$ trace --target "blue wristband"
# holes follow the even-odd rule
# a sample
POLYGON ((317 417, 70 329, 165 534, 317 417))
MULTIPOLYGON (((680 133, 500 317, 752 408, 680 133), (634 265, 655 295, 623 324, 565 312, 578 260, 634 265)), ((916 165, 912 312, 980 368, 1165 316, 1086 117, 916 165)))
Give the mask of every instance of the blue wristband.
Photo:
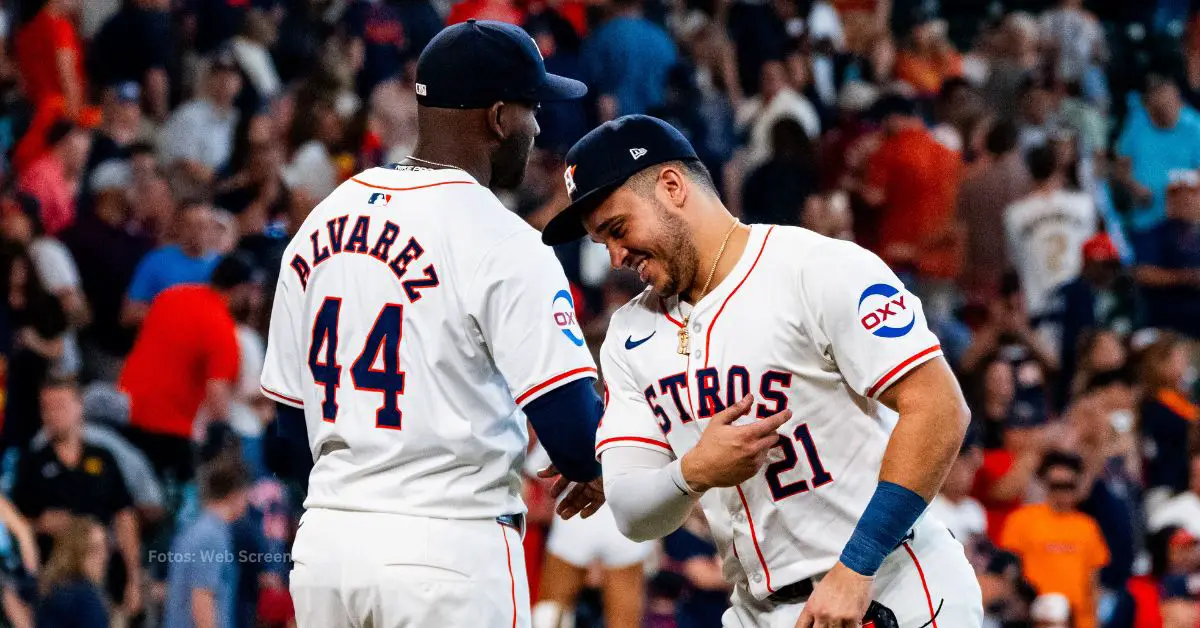
POLYGON ((840 562, 855 572, 865 576, 874 576, 887 555, 891 553, 907 534, 928 505, 921 496, 909 489, 894 483, 883 481, 878 486, 840 557, 840 562))

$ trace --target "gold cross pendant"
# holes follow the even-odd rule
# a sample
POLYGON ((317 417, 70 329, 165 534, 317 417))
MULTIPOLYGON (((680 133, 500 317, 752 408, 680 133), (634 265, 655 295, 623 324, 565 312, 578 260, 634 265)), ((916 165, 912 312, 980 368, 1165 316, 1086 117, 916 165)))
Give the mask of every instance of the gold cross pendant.
POLYGON ((686 321, 683 326, 678 331, 678 346, 677 350, 680 355, 688 355, 690 342, 686 321))

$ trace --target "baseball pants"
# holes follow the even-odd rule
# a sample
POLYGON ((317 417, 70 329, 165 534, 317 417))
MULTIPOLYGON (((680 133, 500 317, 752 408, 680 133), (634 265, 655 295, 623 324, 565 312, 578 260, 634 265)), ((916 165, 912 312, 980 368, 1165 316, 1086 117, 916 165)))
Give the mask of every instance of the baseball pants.
POLYGON ((590 518, 575 517, 566 521, 556 517, 550 530, 546 551, 564 561, 578 568, 586 568, 597 560, 607 568, 618 569, 641 563, 655 550, 655 544, 651 542, 635 542, 621 535, 611 510, 606 503, 590 518))
POLYGON ((437 519, 390 514, 311 509, 303 515, 293 548, 290 587, 299 628, 527 628, 530 623, 529 595, 520 531, 491 520, 437 519))
MULTIPOLYGON (((926 518, 917 524, 911 539, 889 554, 876 575, 873 599, 894 613, 899 628, 980 628, 983 620, 981 592, 974 572, 961 545, 940 522, 926 518)), ((733 605, 722 617, 724 628, 794 628, 803 609, 804 603, 776 604, 769 599, 757 600, 740 583, 733 593, 733 605)))

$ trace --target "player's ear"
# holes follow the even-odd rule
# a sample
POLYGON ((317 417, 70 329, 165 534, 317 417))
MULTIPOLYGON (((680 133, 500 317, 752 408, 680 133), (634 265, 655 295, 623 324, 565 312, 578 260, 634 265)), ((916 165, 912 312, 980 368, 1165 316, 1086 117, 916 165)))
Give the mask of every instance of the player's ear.
POLYGON ((506 108, 504 102, 498 101, 491 106, 487 111, 486 122, 488 129, 501 141, 507 138, 508 133, 505 127, 504 112, 506 108))
POLYGON ((685 204, 689 191, 690 183, 680 168, 672 164, 668 164, 660 171, 657 189, 659 194, 664 197, 663 201, 671 207, 681 208, 685 204))

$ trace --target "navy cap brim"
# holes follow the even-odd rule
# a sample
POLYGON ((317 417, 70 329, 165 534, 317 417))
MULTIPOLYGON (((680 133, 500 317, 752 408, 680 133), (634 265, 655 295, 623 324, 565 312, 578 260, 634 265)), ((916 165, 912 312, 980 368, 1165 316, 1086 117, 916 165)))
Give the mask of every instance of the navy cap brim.
POLYGON ((627 177, 594 188, 570 204, 551 219, 543 229, 541 238, 543 243, 550 246, 556 246, 574 241, 587 235, 587 231, 584 225, 584 220, 587 215, 601 205, 613 192, 627 181, 627 177))
POLYGON ((587 94, 588 88, 583 82, 554 74, 547 73, 544 82, 531 95, 533 100, 537 102, 550 102, 570 100, 581 98, 587 94))

